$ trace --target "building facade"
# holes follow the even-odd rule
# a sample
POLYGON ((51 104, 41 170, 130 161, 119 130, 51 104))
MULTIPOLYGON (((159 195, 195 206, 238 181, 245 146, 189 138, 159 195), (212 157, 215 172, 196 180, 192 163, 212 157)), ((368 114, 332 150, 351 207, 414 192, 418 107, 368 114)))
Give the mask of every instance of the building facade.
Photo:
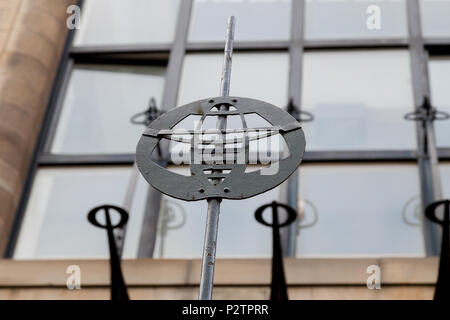
MULTIPOLYGON (((441 230, 424 218, 423 209, 432 202, 450 197, 450 121, 444 121, 450 109, 450 1, 420 0, 347 1, 259 0, 82 0, 0 0, 0 192, 3 205, 0 209, 0 244, 4 257, 0 262, 0 299, 109 299, 108 245, 105 231, 88 224, 87 213, 93 208, 106 203, 126 207, 130 213, 123 251, 123 268, 131 299, 196 299, 198 289, 207 202, 185 202, 164 196, 148 185, 134 169, 135 149, 144 126, 131 122, 132 117, 146 111, 151 101, 163 112, 192 101, 218 96, 227 17, 234 14, 237 18, 230 95, 261 99, 284 109, 291 103, 299 109, 307 144, 302 165, 286 184, 247 200, 223 201, 219 231, 214 299, 268 299, 270 291, 271 231, 254 220, 255 209, 274 200, 290 204, 299 212, 298 221, 281 232, 290 299, 432 299, 437 273, 441 230), (426 125, 420 119, 427 99, 438 112, 426 125), (73 267, 79 268, 81 289, 67 288, 73 267), (380 275, 381 288, 368 288, 368 278, 380 275)), ((188 167, 176 167, 169 162, 169 168, 179 174, 189 174, 188 167)))

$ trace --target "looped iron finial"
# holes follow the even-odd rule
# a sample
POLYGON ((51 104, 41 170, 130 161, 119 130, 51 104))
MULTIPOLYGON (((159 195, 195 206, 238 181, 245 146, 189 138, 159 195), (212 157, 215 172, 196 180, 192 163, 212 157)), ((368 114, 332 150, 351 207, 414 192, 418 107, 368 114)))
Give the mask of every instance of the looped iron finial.
POLYGON ((122 208, 112 205, 103 205, 93 208, 88 214, 88 219, 93 225, 107 230, 109 249, 110 253, 111 285, 111 300, 129 300, 127 289, 123 276, 120 264, 120 257, 118 253, 116 240, 112 229, 121 228, 128 222, 128 213, 122 208), (110 211, 112 210, 118 212, 120 216, 120 220, 117 224, 113 225, 111 221, 110 211), (97 213, 104 211, 105 215, 105 224, 101 224, 97 219, 97 213))
POLYGON ((425 212, 426 217, 433 222, 442 226, 443 230, 442 235, 440 259, 438 278, 436 284, 434 300, 439 301, 449 301, 450 297, 450 200, 447 199, 430 204, 426 209, 425 212), (436 211, 440 206, 444 207, 444 215, 441 221, 437 216, 436 211))
POLYGON ((157 105, 156 101, 154 97, 152 97, 149 102, 149 104, 147 110, 136 114, 132 116, 130 120, 133 124, 150 126, 151 122, 153 121, 165 112, 162 111, 157 109, 157 105))
POLYGON ((302 110, 301 110, 294 104, 292 99, 290 99, 288 104, 285 110, 299 122, 311 122, 314 120, 314 116, 312 113, 302 110))
POLYGON ((297 217, 297 214, 295 210, 289 206, 284 204, 278 203, 274 201, 274 202, 271 203, 260 207, 255 211, 255 219, 262 224, 273 228, 280 228, 288 225, 295 221, 297 217), (278 214, 278 208, 284 208, 288 215, 286 221, 282 223, 279 223, 278 219, 273 219, 272 224, 269 223, 264 220, 263 216, 263 212, 270 207, 271 207, 274 213, 275 211, 277 216, 278 214))
POLYGON ((449 209, 450 207, 450 200, 444 200, 436 202, 435 202, 429 205, 426 209, 425 214, 427 218, 431 221, 440 225, 444 227, 447 225, 450 225, 449 209), (439 220, 439 219, 436 214, 437 208, 443 206, 445 209, 445 214, 443 218, 443 220, 439 220))
POLYGON ((278 203, 274 201, 274 202, 259 207, 255 212, 255 219, 262 224, 272 228, 273 247, 272 268, 271 298, 271 300, 280 301, 288 300, 288 296, 283 264, 281 242, 279 229, 290 224, 296 220, 297 214, 295 210, 289 206, 284 204, 278 203), (279 224, 278 215, 278 208, 283 208, 287 213, 287 218, 285 222, 279 224), (263 218, 263 212, 268 208, 272 208, 272 223, 266 222, 263 218))
POLYGON ((108 229, 109 228, 114 229, 123 227, 127 223, 128 219, 128 213, 122 208, 112 205, 104 205, 93 208, 88 214, 88 219, 91 224, 100 228, 108 229), (118 223, 112 226, 111 219, 109 214, 109 210, 113 210, 119 213, 120 219, 118 223), (100 211, 105 211, 106 224, 104 225, 100 223, 97 219, 97 213, 102 212, 100 211))
POLYGON ((412 112, 408 113, 404 116, 405 120, 412 121, 420 121, 424 122, 427 121, 429 122, 446 120, 450 119, 450 114, 443 111, 440 111, 432 107, 428 96, 425 96, 422 104, 420 108, 412 112))

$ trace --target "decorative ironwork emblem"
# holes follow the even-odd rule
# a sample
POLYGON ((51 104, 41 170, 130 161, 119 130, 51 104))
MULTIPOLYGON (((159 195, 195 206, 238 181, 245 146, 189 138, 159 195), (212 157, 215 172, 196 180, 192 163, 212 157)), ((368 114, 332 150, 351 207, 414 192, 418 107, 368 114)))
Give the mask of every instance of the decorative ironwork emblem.
POLYGON ((136 161, 139 169, 147 181, 158 190, 170 196, 187 201, 200 200, 209 198, 242 199, 248 198, 264 192, 277 186, 287 179, 299 166, 305 149, 305 138, 299 122, 286 112, 275 106, 265 102, 253 99, 238 97, 215 97, 194 102, 177 108, 159 117, 144 132, 138 144, 136 161), (246 172, 249 160, 249 143, 277 135, 281 135, 287 145, 289 156, 283 159, 277 160, 278 166, 276 174, 261 175, 261 171, 246 172), (162 138, 181 143, 189 144, 191 148, 190 159, 191 176, 183 176, 161 167, 156 162, 151 160, 151 154, 162 138), (203 125, 208 117, 227 117, 239 116, 242 122, 242 128, 228 129, 203 129, 203 125), (246 116, 251 114, 261 117, 272 125, 268 127, 248 128, 246 116), (193 130, 183 130, 175 128, 180 122, 193 115, 202 117, 193 130), (227 105, 227 111, 218 111, 222 105, 227 105), (211 183, 211 179, 220 179, 220 183, 211 183), (210 159, 205 159, 206 152, 210 152, 210 159), (231 160, 227 155, 235 156, 231 160))

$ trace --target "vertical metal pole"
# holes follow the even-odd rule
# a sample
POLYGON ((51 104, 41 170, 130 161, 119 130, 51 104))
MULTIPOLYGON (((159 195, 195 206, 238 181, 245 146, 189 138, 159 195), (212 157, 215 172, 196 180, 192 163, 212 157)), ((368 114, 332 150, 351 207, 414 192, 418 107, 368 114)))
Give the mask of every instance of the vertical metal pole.
MULTIPOLYGON (((440 200, 441 191, 440 180, 438 169, 438 161, 434 139, 434 131, 432 122, 422 122, 418 121, 416 127, 418 146, 418 164, 420 177, 421 197, 423 210, 430 204, 437 200, 440 200)), ((420 109, 425 96, 430 97, 430 90, 428 84, 428 70, 427 65, 428 61, 424 47, 421 25, 421 20, 419 0, 409 0, 407 5, 410 55, 411 61, 414 95, 414 100, 416 109, 420 109)), ((439 231, 431 222, 424 218, 423 221, 423 227, 426 256, 437 255, 439 252, 439 231)))
MULTIPOLYGON (((199 300, 211 300, 212 298, 213 285, 215 262, 218 228, 220 209, 221 198, 213 198, 208 200, 208 205, 206 226, 205 233, 202 264, 200 284, 199 295, 199 300)), ((235 19, 232 15, 228 20, 226 40, 224 54, 224 58, 221 82, 221 90, 220 94, 223 96, 228 96, 230 89, 230 82, 232 61, 233 43, 234 39, 235 19)), ((226 126, 226 116, 220 116, 218 122, 217 127, 223 130, 226 126)), ((224 106, 220 106, 221 111, 227 111, 228 107, 224 106)))
MULTIPOLYGON (((290 58, 289 79, 289 88, 288 95, 294 105, 301 111, 302 77, 303 45, 304 39, 304 18, 305 0, 292 1, 291 24, 291 35, 289 51, 290 58)), ((299 184, 299 173, 297 169, 285 183, 281 189, 285 193, 280 195, 280 202, 286 203, 291 207, 298 212, 299 184)), ((289 225, 284 228, 280 229, 283 253, 285 257, 296 257, 296 246, 298 234, 298 222, 289 225)))
MULTIPOLYGON (((182 0, 179 5, 177 23, 173 45, 170 54, 166 73, 166 77, 164 90, 161 105, 162 110, 168 111, 177 105, 178 92, 181 79, 182 68, 185 54, 185 49, 187 36, 193 3, 193 0, 182 0)), ((157 227, 160 209, 160 205, 162 197, 161 193, 148 184, 146 203, 139 241, 138 252, 138 258, 148 258, 154 256, 155 247, 157 236, 157 227)), ((161 145, 162 155, 160 165, 166 167, 167 165, 166 161, 168 154, 168 144, 161 145)))

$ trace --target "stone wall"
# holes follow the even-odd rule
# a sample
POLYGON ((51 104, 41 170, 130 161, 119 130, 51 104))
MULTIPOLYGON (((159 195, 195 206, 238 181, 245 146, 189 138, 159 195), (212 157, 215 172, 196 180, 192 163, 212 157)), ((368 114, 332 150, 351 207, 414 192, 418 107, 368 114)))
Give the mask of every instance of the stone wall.
POLYGON ((4 251, 29 167, 31 158, 47 105, 52 85, 60 59, 68 29, 66 23, 67 16, 66 12, 67 6, 75 2, 74 0, 0 0, 0 205, 0 254, 4 251))
MULTIPOLYGON (((285 259, 286 276, 289 287, 289 298, 293 300, 349 299, 389 300, 394 299, 432 299, 438 266, 438 258, 408 258, 354 259, 285 259), (381 290, 368 290, 367 285, 367 268, 371 265, 378 265, 381 270, 381 290)), ((0 299, 109 299, 109 262, 104 260, 14 261, 2 260, 0 264, 0 299), (69 275, 66 271, 69 265, 78 265, 81 271, 81 290, 68 290, 66 284, 69 275)), ((201 260, 159 259, 138 259, 123 261, 123 271, 131 299, 168 299, 193 300, 197 299, 201 265, 201 260)), ((216 259, 214 299, 259 299, 264 300, 270 298, 271 259, 216 259)))

